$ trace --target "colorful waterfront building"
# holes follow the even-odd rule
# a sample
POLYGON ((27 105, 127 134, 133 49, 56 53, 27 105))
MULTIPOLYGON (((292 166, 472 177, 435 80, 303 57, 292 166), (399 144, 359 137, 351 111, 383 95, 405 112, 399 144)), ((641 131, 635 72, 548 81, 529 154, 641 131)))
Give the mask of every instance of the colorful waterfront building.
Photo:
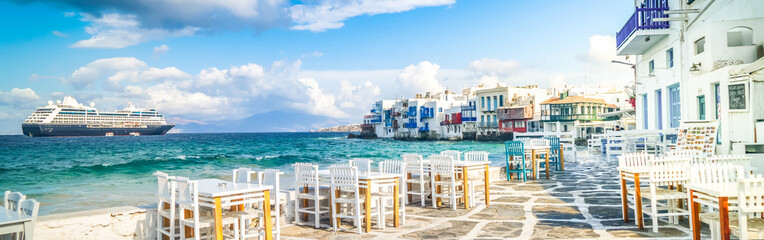
POLYGON ((502 132, 527 132, 527 121, 532 120, 534 116, 534 99, 531 97, 525 97, 520 99, 516 99, 510 106, 505 107, 501 107, 496 111, 500 122, 499 127, 502 132))

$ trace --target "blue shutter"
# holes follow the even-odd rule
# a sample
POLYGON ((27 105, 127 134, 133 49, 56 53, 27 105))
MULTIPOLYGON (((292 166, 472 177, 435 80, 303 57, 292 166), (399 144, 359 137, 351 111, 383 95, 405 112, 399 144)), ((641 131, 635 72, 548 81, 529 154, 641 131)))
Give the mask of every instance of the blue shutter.
POLYGON ((681 120, 681 108, 680 91, 679 86, 680 85, 676 84, 669 87, 670 103, 670 128, 678 128, 681 120))
POLYGON ((643 114, 643 127, 644 129, 648 129, 648 101, 647 94, 643 94, 642 96, 643 114))
POLYGON ((663 120, 662 115, 662 91, 663 90, 660 89, 656 90, 656 105, 657 113, 656 115, 657 129, 663 129, 662 120, 663 120))

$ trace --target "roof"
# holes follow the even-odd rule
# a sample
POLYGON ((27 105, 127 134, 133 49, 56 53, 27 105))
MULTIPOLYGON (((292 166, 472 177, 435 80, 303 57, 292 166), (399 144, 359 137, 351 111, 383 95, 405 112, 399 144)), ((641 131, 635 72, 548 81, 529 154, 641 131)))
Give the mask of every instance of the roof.
POLYGON ((542 104, 558 104, 577 103, 591 103, 608 104, 602 99, 594 98, 590 98, 579 96, 568 96, 567 98, 561 99, 557 97, 554 97, 547 100, 541 103, 542 104))
POLYGON ((609 104, 605 107, 610 108, 621 108, 616 105, 614 104, 609 104))
POLYGON ((749 74, 753 75, 754 79, 759 80, 764 79, 764 71, 760 71, 764 68, 764 58, 761 58, 749 64, 740 65, 732 67, 729 71, 729 75, 734 77, 735 76, 747 75, 749 74))

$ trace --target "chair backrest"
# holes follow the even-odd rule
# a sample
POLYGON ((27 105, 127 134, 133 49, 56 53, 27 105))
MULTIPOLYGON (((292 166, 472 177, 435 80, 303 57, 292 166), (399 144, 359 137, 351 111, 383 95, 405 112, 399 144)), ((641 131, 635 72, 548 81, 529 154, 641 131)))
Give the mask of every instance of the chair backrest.
POLYGON ((422 159, 422 156, 418 154, 414 153, 404 153, 406 154, 402 154, 401 157, 404 161, 411 159, 422 159))
POLYGON ((152 175, 157 177, 157 194, 159 197, 170 198, 174 190, 173 186, 170 181, 170 176, 166 173, 159 171, 156 172, 152 175))
POLYGON ((694 185, 713 186, 728 186, 737 183, 738 179, 742 179, 744 175, 743 167, 727 163, 722 163, 707 163, 693 164, 691 167, 689 183, 694 185))
POLYGON ((292 165, 295 172, 295 186, 299 188, 300 187, 312 187, 317 188, 319 183, 318 170, 318 165, 314 165, 310 163, 296 163, 292 165))
POLYGON ((551 148, 551 150, 559 150, 561 146, 560 143, 560 138, 555 136, 548 136, 543 138, 549 141, 549 145, 551 148))
POLYGON ((671 185, 675 186, 687 184, 690 177, 690 159, 685 157, 658 157, 649 162, 649 180, 651 188, 658 186, 667 186, 671 185))
POLYGON ((465 159, 464 160, 468 162, 485 162, 489 161, 488 158, 489 153, 486 151, 469 151, 471 152, 466 152, 464 155, 465 159))
POLYGON ((403 160, 406 165, 406 173, 408 173, 416 175, 424 174, 424 168, 423 159, 421 155, 410 155, 408 156, 404 154, 403 156, 403 160))
POLYGON ((524 146, 525 143, 522 141, 508 141, 506 142, 505 143, 505 153, 509 156, 524 156, 525 153, 524 146))
POLYGON ((351 166, 353 166, 357 167, 357 171, 360 172, 367 172, 371 171, 371 163, 374 162, 370 159, 366 158, 355 158, 351 160, 351 166))
POLYGON ((177 186, 178 193, 177 198, 177 203, 187 209, 191 210, 192 207, 198 207, 198 187, 195 181, 190 180, 185 177, 176 177, 174 182, 177 186))
POLYGON ((35 220, 38 215, 39 208, 39 204, 36 200, 32 199, 25 199, 27 200, 23 200, 20 204, 20 208, 19 212, 28 216, 32 217, 33 221, 35 220))
POLYGON ((358 180, 358 172, 357 167, 350 166, 342 166, 340 167, 330 167, 330 186, 335 190, 339 189, 339 190, 347 192, 357 192, 359 187, 358 180))
POLYGON ((550 146, 550 141, 546 139, 534 138, 532 139, 530 139, 526 142, 531 146, 550 146))
POLYGON ((709 157, 704 161, 707 163, 715 163, 719 162, 728 163, 739 166, 742 166, 744 170, 750 170, 751 168, 751 157, 747 157, 744 155, 715 155, 710 157, 709 157))
POLYGON ((250 183, 251 181, 251 176, 252 170, 248 168, 238 168, 233 170, 232 175, 232 182, 237 183, 250 183))
POLYGON ((431 169, 430 170, 433 175, 440 175, 453 176, 455 170, 454 167, 454 161, 451 156, 441 155, 432 155, 429 157, 431 169))
POLYGON ((455 160, 453 161, 460 161, 462 160, 461 157, 462 152, 455 150, 445 150, 447 151, 443 151, 439 154, 443 155, 450 156, 455 160))
POLYGON ((649 162, 653 160, 656 156, 643 152, 639 152, 635 153, 631 153, 625 154, 618 156, 619 164, 619 168, 645 168, 649 167, 649 162))
POLYGON ((258 172, 258 180, 260 185, 268 185, 273 186, 272 194, 270 195, 272 200, 278 200, 278 194, 277 194, 280 188, 280 182, 279 178, 281 173, 278 169, 267 169, 262 172, 258 172))
POLYGON ((20 203, 26 199, 26 196, 19 192, 16 192, 6 191, 4 195, 4 207, 9 210, 12 211, 17 212, 19 211, 20 203))
POLYGON ((764 190, 764 178, 760 175, 748 177, 738 179, 738 202, 739 210, 743 213, 759 213, 764 212, 764 190))
POLYGON ((380 173, 389 173, 402 175, 406 173, 406 165, 403 161, 399 160, 386 160, 379 163, 379 167, 380 173))

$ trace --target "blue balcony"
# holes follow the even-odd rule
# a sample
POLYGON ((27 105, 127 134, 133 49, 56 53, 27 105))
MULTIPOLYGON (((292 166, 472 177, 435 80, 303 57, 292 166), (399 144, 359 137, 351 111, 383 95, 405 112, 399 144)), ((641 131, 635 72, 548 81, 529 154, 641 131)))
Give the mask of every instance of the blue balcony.
POLYGON ((382 116, 376 116, 370 119, 370 123, 380 123, 382 122, 381 117, 382 116))
POLYGON ((645 0, 636 8, 634 12, 621 29, 616 35, 617 54, 621 56, 626 55, 640 55, 648 50, 658 42, 669 35, 669 23, 664 21, 654 21, 655 18, 666 18, 669 16, 664 12, 669 9, 668 4, 668 0, 645 0))
POLYGON ((465 117, 463 115, 462 119, 462 122, 474 122, 478 119, 475 117, 465 117))
POLYGON ((420 108, 420 118, 433 118, 434 116, 434 110, 433 108, 429 108, 424 107, 420 108))
POLYGON ((407 122, 409 123, 404 123, 404 128, 417 128, 417 123, 415 122, 407 122))
POLYGON ((461 111, 474 111, 476 110, 476 106, 474 105, 469 105, 467 106, 461 106, 461 111))
POLYGON ((427 123, 425 123, 425 126, 419 128, 419 132, 428 132, 430 131, 429 126, 429 124, 427 123))
POLYGON ((417 109, 416 106, 411 106, 413 107, 409 107, 407 112, 407 116, 410 117, 416 117, 417 113, 417 109))

